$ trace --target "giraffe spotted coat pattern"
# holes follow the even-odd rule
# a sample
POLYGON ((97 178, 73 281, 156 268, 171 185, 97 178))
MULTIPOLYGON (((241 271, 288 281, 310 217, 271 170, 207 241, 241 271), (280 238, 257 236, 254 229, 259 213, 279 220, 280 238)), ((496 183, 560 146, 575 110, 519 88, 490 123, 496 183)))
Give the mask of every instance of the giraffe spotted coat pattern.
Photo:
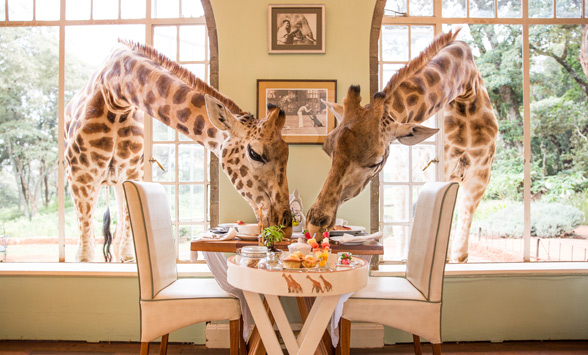
POLYGON ((126 261, 134 258, 127 213, 121 184, 126 180, 139 180, 143 179, 144 147, 144 112, 207 148, 220 158, 222 169, 256 214, 263 203, 263 222, 266 226, 278 224, 291 225, 286 174, 288 147, 281 137, 281 129, 286 121, 283 112, 275 107, 270 108, 267 119, 259 120, 241 110, 235 103, 196 77, 192 73, 160 54, 151 47, 129 42, 122 41, 90 79, 84 88, 75 95, 66 108, 65 147, 66 172, 78 221, 80 238, 76 257, 77 261, 93 261, 94 237, 92 222, 100 188, 104 185, 114 186, 119 216, 114 238, 116 259, 126 261))
POLYGON ((393 76, 382 91, 375 94, 370 104, 361 107, 360 87, 350 86, 343 105, 325 102, 335 114, 339 124, 328 136, 323 147, 332 160, 332 165, 327 178, 319 195, 308 213, 306 226, 312 234, 333 227, 338 207, 344 202, 358 195, 365 187, 382 169, 388 158, 390 143, 396 140, 403 144, 410 145, 416 144, 436 133, 437 129, 428 128, 419 124, 443 109, 444 174, 447 181, 457 181, 461 183, 457 230, 453 238, 452 259, 461 262, 466 261, 468 256, 468 241, 473 215, 488 185, 495 149, 498 126, 487 91, 468 45, 455 39, 458 32, 439 35, 429 47, 393 76))

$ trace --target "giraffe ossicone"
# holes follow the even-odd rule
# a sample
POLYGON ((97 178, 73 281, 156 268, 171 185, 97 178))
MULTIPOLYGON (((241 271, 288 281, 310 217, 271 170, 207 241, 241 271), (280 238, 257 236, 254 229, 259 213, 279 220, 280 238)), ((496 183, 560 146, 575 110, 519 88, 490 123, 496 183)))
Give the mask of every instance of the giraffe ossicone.
POLYGON ((93 261, 94 237, 92 222, 100 189, 104 185, 114 186, 118 212, 118 222, 114 237, 116 260, 133 260, 134 256, 122 184, 126 180, 143 180, 144 151, 143 116, 146 113, 212 151, 219 159, 225 172, 238 192, 245 198, 256 214, 261 202, 265 206, 263 223, 268 226, 277 224, 290 225, 286 171, 288 147, 281 137, 281 131, 285 118, 279 109, 271 109, 267 119, 258 119, 240 109, 238 105, 179 65, 148 46, 122 41, 90 79, 84 88, 77 93, 66 107, 65 146, 66 171, 77 216, 80 236, 76 258, 79 261, 93 261))
POLYGON ((466 261, 468 256, 468 239, 474 211, 480 202, 489 182, 492 162, 494 157, 498 127, 489 97, 469 46, 463 42, 454 40, 460 30, 439 35, 427 49, 401 69, 391 78, 381 93, 376 93, 368 105, 362 107, 359 86, 351 86, 342 105, 331 103, 327 104, 340 123, 326 138, 323 148, 332 160, 331 168, 320 193, 307 215, 306 227, 312 233, 333 227, 339 206, 360 193, 373 177, 377 176, 388 158, 390 143, 396 140, 403 144, 416 144, 435 134, 437 130, 418 125, 443 109, 444 172, 446 181, 460 181, 460 202, 457 209, 458 223, 452 245, 452 259, 461 262, 466 261))

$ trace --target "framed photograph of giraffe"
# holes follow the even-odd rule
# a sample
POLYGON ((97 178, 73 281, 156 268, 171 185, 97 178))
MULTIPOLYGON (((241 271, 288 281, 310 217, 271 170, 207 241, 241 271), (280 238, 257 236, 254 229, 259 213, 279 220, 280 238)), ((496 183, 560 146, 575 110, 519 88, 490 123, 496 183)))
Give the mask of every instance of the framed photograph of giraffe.
POLYGON ((268 25, 269 53, 325 53, 325 5, 269 5, 268 14, 268 25))
POLYGON ((336 102, 336 80, 272 80, 258 79, 257 84, 257 117, 265 117, 268 104, 276 105, 286 113, 286 121, 282 130, 283 139, 289 143, 323 143, 328 133, 335 128, 335 116, 321 100, 336 102))

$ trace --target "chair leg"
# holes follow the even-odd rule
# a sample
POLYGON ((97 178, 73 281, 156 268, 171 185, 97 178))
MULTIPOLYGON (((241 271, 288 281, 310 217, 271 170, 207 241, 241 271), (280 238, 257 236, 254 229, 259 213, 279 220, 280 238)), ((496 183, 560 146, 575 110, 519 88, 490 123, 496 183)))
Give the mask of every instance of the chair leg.
POLYGON ((432 344, 433 350, 433 355, 441 355, 441 343, 437 344, 432 344))
POLYGON ((420 336, 413 334, 413 338, 414 348, 415 355, 422 355, 422 352, 420 340, 420 336))
POLYGON ((141 342, 140 353, 140 355, 148 355, 149 353, 149 342, 141 342))
POLYGON ((350 341, 351 325, 351 321, 341 317, 339 326, 340 332, 339 344, 338 344, 336 353, 339 355, 350 355, 350 341))
POLYGON ((239 355, 240 341, 239 342, 240 334, 239 335, 240 325, 239 327, 240 320, 238 319, 234 320, 230 320, 229 325, 230 323, 230 354, 233 355, 239 355))
POLYGON ((247 345, 243 337, 245 329, 244 328, 244 323, 242 315, 239 319, 239 355, 246 355, 247 353, 247 345))
POLYGON ((167 355, 168 342, 169 334, 166 334, 161 337, 160 351, 160 355, 167 355))

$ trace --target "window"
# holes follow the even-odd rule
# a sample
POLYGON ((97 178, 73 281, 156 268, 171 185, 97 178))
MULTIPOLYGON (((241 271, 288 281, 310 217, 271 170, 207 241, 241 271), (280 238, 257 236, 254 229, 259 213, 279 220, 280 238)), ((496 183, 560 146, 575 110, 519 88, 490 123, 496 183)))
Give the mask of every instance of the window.
MULTIPOLYGON (((74 94, 83 87, 95 69, 99 67, 120 38, 152 45, 160 52, 183 65, 207 82, 210 75, 210 47, 203 7, 199 1, 174 0, 43 0, 31 1, 9 0, 0 4, 0 60, 3 64, 0 83, 0 190, 4 202, 0 208, 0 245, 6 245, 6 252, 0 255, 0 261, 74 261, 79 237, 76 218, 63 168, 63 144, 64 108, 74 94)), ((190 259, 188 241, 191 236, 208 227, 210 222, 209 197, 210 184, 208 151, 154 119, 145 121, 145 180, 161 182, 169 192, 179 261, 190 259), (160 162, 166 171, 162 171, 148 160, 160 162)), ((111 209, 112 231, 116 222, 116 207, 113 190, 103 188, 98 203, 94 225, 96 241, 95 261, 102 261, 101 224, 107 201, 111 209)))
MULTIPOLYGON (((554 261, 586 261, 588 249, 588 204, 587 142, 588 124, 586 107, 588 100, 588 82, 580 64, 580 53, 583 29, 587 22, 584 2, 575 0, 538 1, 408 0, 389 0, 377 4, 383 13, 378 58, 378 88, 383 87, 394 73, 429 44, 435 34, 461 28, 458 39, 465 41, 470 45, 490 96, 499 124, 499 135, 491 180, 483 199, 476 211, 469 239, 469 262, 554 261)), ((413 147, 406 147, 395 143, 390 146, 390 157, 380 176, 379 226, 385 233, 385 261, 402 261, 405 257, 407 241, 412 221, 412 205, 418 195, 419 187, 426 181, 443 180, 443 144, 432 139, 413 147)), ((443 125, 440 117, 429 119, 429 125, 443 125)), ((434 139, 441 140, 441 132, 434 139)))

